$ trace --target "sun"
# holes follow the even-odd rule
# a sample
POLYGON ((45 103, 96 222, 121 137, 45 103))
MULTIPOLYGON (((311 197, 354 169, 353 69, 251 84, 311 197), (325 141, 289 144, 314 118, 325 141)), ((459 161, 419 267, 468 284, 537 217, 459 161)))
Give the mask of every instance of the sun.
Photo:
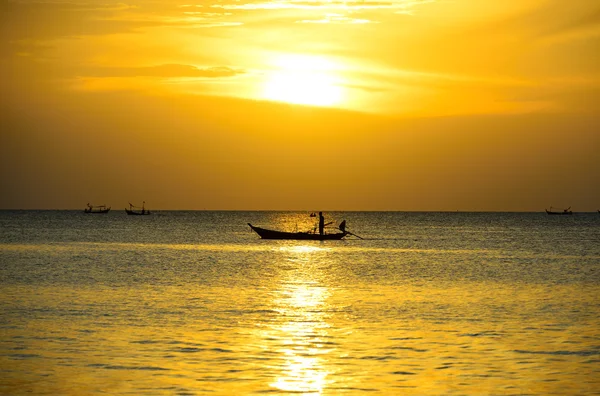
POLYGON ((268 75, 264 86, 263 95, 265 99, 295 104, 322 106, 333 106, 341 103, 343 90, 335 72, 335 64, 323 58, 303 55, 285 55, 275 59, 273 69, 268 75))

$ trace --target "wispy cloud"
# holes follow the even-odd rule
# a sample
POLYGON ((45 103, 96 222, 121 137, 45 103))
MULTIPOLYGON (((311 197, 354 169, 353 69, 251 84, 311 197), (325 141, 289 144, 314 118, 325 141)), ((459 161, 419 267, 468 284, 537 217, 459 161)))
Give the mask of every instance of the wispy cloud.
POLYGON ((595 0, 581 0, 573 2, 566 6, 564 1, 558 0, 546 0, 538 3, 531 7, 503 18, 499 18, 491 23, 489 21, 479 28, 479 32, 471 32, 472 34, 493 35, 500 35, 510 31, 512 37, 517 37, 522 40, 524 45, 542 42, 563 42, 588 38, 600 35, 600 3, 595 0))
POLYGON ((600 38, 600 5, 596 10, 588 14, 578 16, 570 20, 563 21, 561 25, 554 27, 542 32, 543 41, 550 43, 566 42, 594 38, 600 38))
POLYGON ((100 35, 124 32, 133 32, 140 28, 158 26, 157 22, 135 17, 139 11, 136 7, 120 4, 107 5, 92 3, 44 2, 25 2, 3 1, 0 5, 0 12, 2 19, 0 30, 2 39, 8 41, 24 39, 52 39, 58 37, 100 35))
POLYGON ((138 32, 144 29, 166 26, 188 28, 227 27, 243 25, 246 19, 254 18, 252 11, 273 12, 295 10, 318 13, 299 20, 298 15, 288 23, 348 23, 357 24, 369 22, 373 19, 361 17, 358 13, 379 10, 388 10, 393 13, 413 14, 418 7, 436 0, 394 0, 390 1, 368 0, 332 1, 292 0, 270 1, 202 0, 195 4, 174 4, 170 2, 149 2, 133 5, 122 3, 109 4, 85 1, 73 1, 69 2, 51 1, 4 1, 0 3, 0 12, 2 19, 0 30, 3 39, 8 40, 97 35, 138 32), (337 17, 329 17, 328 14, 337 14, 337 17))
POLYGON ((349 17, 341 14, 326 14, 323 18, 317 19, 307 19, 296 21, 297 23, 328 24, 358 24, 377 23, 379 22, 367 19, 362 19, 349 17))
POLYGON ((295 9, 308 9, 333 10, 331 9, 356 10, 384 9, 395 10, 408 10, 420 6, 420 5, 434 2, 436 0, 410 1, 404 1, 400 0, 390 1, 368 1, 370 0, 330 1, 297 0, 287 1, 249 1, 241 2, 233 1, 229 3, 217 3, 209 6, 213 8, 220 8, 232 10, 272 10, 295 9))
POLYGON ((206 27, 239 26, 241 22, 232 19, 232 12, 207 9, 213 2, 200 7, 194 7, 192 12, 189 7, 180 7, 167 2, 147 3, 137 6, 120 3, 110 4, 91 2, 43 2, 1 1, 0 6, 1 21, 0 25, 1 41, 10 41, 26 39, 42 39, 49 40, 59 37, 69 37, 92 36, 123 33, 139 33, 144 29, 162 27, 206 27))
POLYGON ((195 66, 182 64, 165 64, 156 66, 144 67, 111 67, 79 69, 79 74, 83 76, 92 77, 149 77, 170 78, 187 77, 210 78, 217 78, 232 77, 246 72, 239 70, 224 66, 201 68, 195 66))

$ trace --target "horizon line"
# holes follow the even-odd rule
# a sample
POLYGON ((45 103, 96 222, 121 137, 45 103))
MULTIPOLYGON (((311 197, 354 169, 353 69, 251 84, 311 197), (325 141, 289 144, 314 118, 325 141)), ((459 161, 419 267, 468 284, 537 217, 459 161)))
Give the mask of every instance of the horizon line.
MULTIPOLYGON (((350 213, 355 212, 367 212, 382 213, 386 212, 413 213, 546 213, 545 209, 537 210, 446 210, 414 210, 392 209, 353 209, 349 210, 337 209, 323 209, 317 210, 295 209, 151 209, 150 212, 316 212, 346 212, 350 213)), ((79 211, 83 212, 83 209, 75 208, 0 208, 0 211, 79 211)), ((600 209, 573 211, 573 214, 578 213, 592 213, 600 211, 600 209)), ((114 209, 111 208, 111 211, 126 210, 120 208, 114 209)))

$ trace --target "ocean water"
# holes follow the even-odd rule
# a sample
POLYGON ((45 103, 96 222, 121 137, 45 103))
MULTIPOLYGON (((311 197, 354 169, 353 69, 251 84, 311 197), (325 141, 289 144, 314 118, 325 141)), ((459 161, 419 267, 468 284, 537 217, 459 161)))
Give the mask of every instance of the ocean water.
POLYGON ((541 213, 434 213, 364 212, 326 213, 327 220, 347 220, 348 229, 365 239, 352 237, 341 241, 262 241, 246 224, 286 230, 311 230, 314 220, 303 212, 157 212, 150 216, 126 216, 122 209, 105 215, 87 215, 79 211, 0 211, 0 395, 204 395, 290 394, 481 395, 600 395, 600 217, 598 213, 552 216, 541 213))

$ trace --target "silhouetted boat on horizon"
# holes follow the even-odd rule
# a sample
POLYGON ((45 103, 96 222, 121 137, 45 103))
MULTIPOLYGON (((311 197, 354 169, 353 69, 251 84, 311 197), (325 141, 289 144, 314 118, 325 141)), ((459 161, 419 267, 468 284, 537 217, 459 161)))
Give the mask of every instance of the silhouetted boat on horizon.
POLYGON ((129 203, 130 207, 129 209, 125 208, 127 215, 150 215, 151 213, 150 211, 145 209, 145 200, 141 208, 129 203), (137 209, 135 208, 139 209, 141 210, 135 210, 137 209))
POLYGON ((570 209, 571 207, 564 209, 561 211, 552 211, 553 207, 551 205, 550 210, 546 209, 546 213, 549 215, 572 215, 573 213, 570 209))
POLYGON ((252 230, 256 232, 262 239, 292 240, 339 240, 351 233, 344 231, 338 233, 322 234, 322 235, 317 232, 305 231, 307 232, 287 232, 267 229, 251 225, 253 224, 248 223, 252 230))
POLYGON ((84 209, 84 213, 95 214, 104 214, 109 212, 111 208, 112 207, 108 207, 105 205, 101 205, 95 206, 91 205, 88 203, 86 208, 84 209))

